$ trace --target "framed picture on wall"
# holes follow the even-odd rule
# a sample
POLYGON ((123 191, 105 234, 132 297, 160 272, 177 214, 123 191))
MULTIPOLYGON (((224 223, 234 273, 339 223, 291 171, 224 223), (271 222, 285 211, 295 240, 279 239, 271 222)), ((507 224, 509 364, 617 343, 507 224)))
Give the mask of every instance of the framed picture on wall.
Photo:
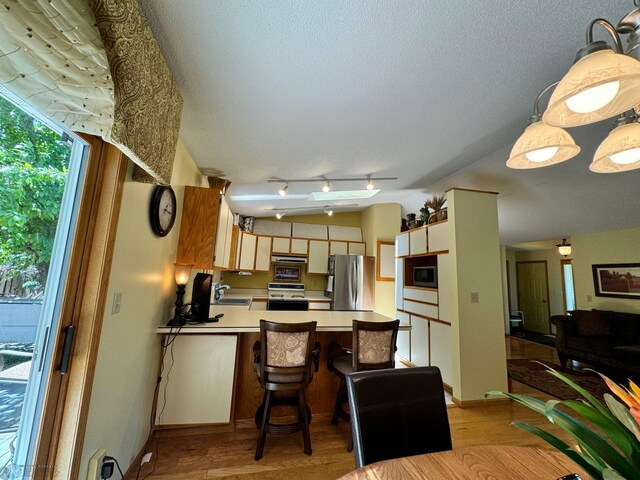
POLYGON ((605 297, 629 298, 640 299, 640 263, 635 263, 631 264, 604 264, 592 265, 595 295, 605 297))
POLYGON ((301 279, 301 266, 274 266, 274 281, 282 281, 299 282, 301 279))

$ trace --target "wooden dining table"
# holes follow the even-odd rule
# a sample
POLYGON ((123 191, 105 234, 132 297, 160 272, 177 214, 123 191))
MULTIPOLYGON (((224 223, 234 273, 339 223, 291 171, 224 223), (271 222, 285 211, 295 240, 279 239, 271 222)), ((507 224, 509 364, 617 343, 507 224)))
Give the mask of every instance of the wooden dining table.
POLYGON ((577 473, 585 480, 590 478, 575 463, 559 452, 537 448, 508 446, 479 446, 393 459, 374 463, 353 471, 343 476, 338 480, 444 480, 449 479, 472 480, 488 480, 492 479, 519 480, 531 479, 540 480, 555 480, 571 473, 577 473))

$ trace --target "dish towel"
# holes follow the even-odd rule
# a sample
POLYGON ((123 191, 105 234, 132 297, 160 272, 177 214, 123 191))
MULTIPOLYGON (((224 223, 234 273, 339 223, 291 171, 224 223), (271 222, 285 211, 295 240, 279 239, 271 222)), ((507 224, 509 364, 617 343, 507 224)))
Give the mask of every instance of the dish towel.
POLYGON ((333 275, 329 275, 327 279, 327 283, 326 292, 330 292, 329 293, 333 292, 334 281, 334 277, 333 275))

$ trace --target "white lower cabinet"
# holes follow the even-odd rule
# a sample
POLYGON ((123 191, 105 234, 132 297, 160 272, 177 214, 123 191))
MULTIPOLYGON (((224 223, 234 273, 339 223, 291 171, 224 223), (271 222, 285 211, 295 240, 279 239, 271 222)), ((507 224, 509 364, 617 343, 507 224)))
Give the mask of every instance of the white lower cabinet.
POLYGON ((452 352, 451 326, 432 321, 430 323, 431 357, 431 365, 439 367, 442 376, 443 382, 451 386, 452 384, 452 375, 453 369, 451 352, 452 352))
POLYGON ((237 342, 237 335, 203 335, 177 335, 170 348, 173 353, 164 357, 164 372, 168 371, 171 364, 171 375, 163 375, 159 390, 156 425, 176 425, 226 423, 230 422, 237 342), (193 368, 199 365, 203 368, 193 368))
MULTIPOLYGON (((401 329, 398 333, 396 344, 397 348, 396 354, 409 362, 411 358, 410 353, 411 331, 407 330, 403 331, 401 329)), ((396 311, 396 319, 400 320, 401 323, 411 324, 410 314, 400 311, 396 311)))
POLYGON ((319 301, 309 300, 309 310, 330 310, 331 308, 331 303, 327 301, 319 301))
POLYGON ((411 356, 410 361, 417 366, 429 366, 429 320, 424 318, 413 315, 411 315, 411 323, 410 350, 411 356))
POLYGON ((404 309, 404 303, 403 299, 404 295, 403 287, 404 281, 404 259, 400 258, 396 258, 395 263, 395 307, 398 309, 404 309))

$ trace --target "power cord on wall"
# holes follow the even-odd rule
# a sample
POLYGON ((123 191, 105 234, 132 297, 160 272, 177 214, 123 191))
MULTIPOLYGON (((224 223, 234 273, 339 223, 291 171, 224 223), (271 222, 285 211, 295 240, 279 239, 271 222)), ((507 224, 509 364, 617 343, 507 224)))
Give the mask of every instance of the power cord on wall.
MULTIPOLYGON (((144 451, 146 451, 153 433, 154 419, 154 407, 157 403, 158 395, 164 369, 164 361, 168 350, 171 350, 172 363, 167 374, 167 382, 165 382, 165 394, 164 392, 165 402, 158 416, 162 415, 163 412, 166 405, 166 384, 168 381, 168 376, 173 366, 173 344, 178 335, 183 327, 179 327, 171 327, 168 336, 162 342, 161 369, 154 390, 153 400, 149 422, 149 432, 144 447, 144 451)), ((152 470, 141 479, 145 479, 155 472, 155 470, 158 458, 158 443, 156 440, 153 466, 152 470)), ((141 463, 138 467, 135 479, 138 480, 144 463, 141 463)))
POLYGON ((101 478, 106 479, 110 478, 113 471, 113 465, 108 466, 110 465, 106 462, 114 462, 121 476, 121 480, 124 480, 124 475, 116 458, 109 456, 105 456, 102 467, 101 478), (105 466, 109 470, 108 476, 105 476, 105 466))

